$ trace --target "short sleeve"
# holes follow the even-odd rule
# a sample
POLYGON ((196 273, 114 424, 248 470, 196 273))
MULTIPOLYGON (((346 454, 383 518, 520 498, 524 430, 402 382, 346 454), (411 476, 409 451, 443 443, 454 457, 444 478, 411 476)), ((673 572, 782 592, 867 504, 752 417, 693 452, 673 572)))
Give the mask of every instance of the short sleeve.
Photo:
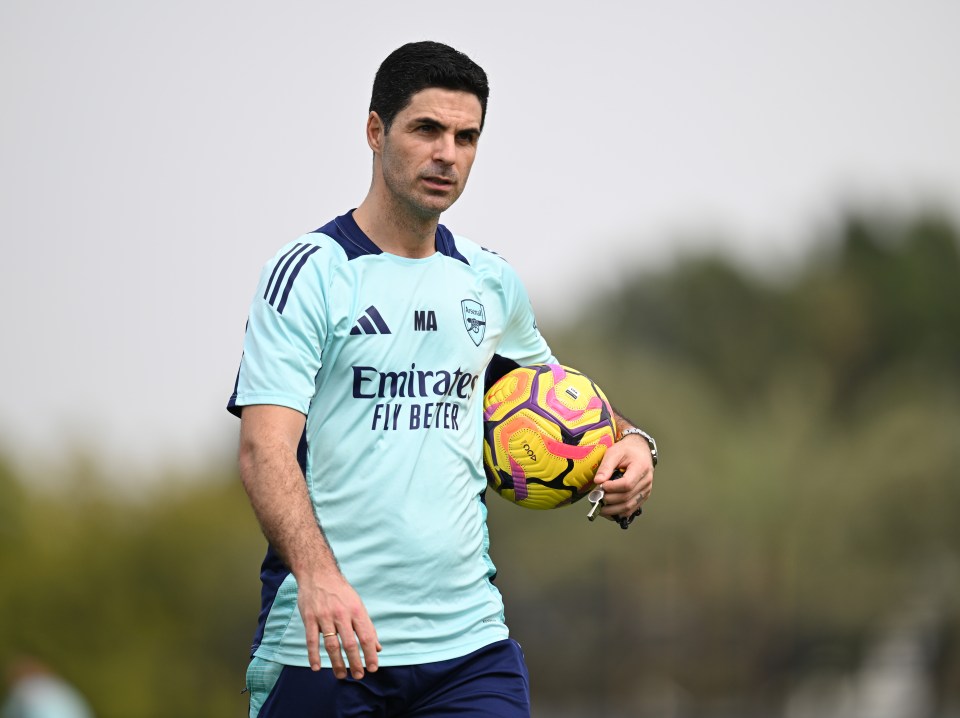
POLYGON ((525 288, 513 269, 505 261, 502 283, 508 318, 497 354, 522 366, 556 361, 546 341, 540 333, 529 297, 525 288))
POLYGON ((285 247, 264 267, 250 310, 244 339, 243 352, 234 390, 226 408, 239 417, 243 406, 261 404, 286 406, 306 415, 315 392, 316 377, 322 365, 322 349, 326 335, 326 305, 321 264, 316 254, 320 247, 302 239, 285 247))

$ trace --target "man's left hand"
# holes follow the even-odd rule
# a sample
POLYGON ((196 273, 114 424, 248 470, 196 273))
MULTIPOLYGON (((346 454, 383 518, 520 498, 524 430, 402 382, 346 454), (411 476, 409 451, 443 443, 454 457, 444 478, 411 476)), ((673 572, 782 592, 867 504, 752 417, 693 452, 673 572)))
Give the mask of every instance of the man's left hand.
POLYGON ((594 480, 595 485, 604 489, 603 506, 600 511, 601 515, 612 520, 630 517, 648 499, 653 487, 654 470, 652 453, 650 447, 644 438, 635 434, 628 434, 611 446, 605 453, 594 480), (612 478, 618 469, 623 474, 618 478, 612 478))

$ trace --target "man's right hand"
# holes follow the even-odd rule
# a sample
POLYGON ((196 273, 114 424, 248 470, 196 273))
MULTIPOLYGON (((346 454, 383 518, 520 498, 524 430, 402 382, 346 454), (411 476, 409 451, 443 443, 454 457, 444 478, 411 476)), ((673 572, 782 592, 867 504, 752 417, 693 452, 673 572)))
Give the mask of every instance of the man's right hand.
POLYGON ((383 649, 378 640, 374 626, 358 594, 342 575, 338 573, 313 577, 298 577, 298 605, 305 628, 309 662, 312 670, 317 671, 322 666, 319 648, 321 640, 336 678, 341 679, 347 677, 347 668, 342 653, 346 653, 350 674, 356 679, 362 678, 365 671, 375 672, 378 668, 378 652, 383 649))

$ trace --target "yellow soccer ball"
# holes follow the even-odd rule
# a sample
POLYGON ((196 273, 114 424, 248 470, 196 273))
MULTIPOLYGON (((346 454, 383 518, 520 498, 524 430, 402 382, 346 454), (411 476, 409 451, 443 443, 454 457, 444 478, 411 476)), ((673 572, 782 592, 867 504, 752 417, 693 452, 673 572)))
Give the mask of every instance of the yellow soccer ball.
POLYGON ((616 428, 611 405, 599 387, 578 370, 556 364, 538 364, 514 369, 503 376, 486 393, 484 399, 484 462, 488 483, 497 493, 520 506, 535 509, 551 509, 575 502, 592 491, 594 477, 605 452, 616 440, 616 428))

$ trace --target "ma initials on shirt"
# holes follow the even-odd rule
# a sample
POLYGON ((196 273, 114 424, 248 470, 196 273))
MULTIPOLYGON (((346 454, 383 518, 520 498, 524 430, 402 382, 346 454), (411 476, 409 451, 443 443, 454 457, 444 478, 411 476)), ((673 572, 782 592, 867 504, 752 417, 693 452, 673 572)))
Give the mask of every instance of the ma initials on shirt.
POLYGON ((437 331, 437 324, 435 312, 431 310, 415 310, 414 315, 414 325, 415 331, 437 331))

